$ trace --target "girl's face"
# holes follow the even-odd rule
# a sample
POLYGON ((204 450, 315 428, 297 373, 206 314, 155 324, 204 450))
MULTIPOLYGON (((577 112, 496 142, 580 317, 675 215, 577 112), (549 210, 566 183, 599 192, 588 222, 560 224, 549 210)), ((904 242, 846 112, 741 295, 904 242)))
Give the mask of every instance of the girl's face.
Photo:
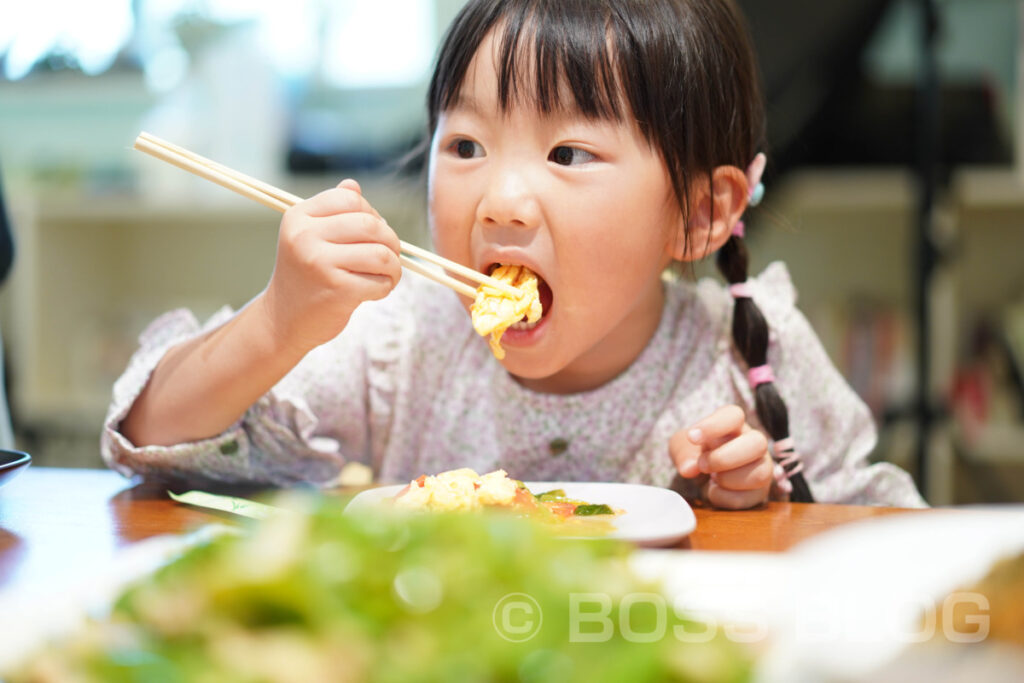
POLYGON ((507 353, 502 365, 525 386, 541 392, 564 393, 592 390, 617 376, 639 355, 659 325, 663 301, 660 274, 667 265, 676 239, 681 239, 682 220, 663 161, 631 124, 585 118, 568 111, 542 115, 529 104, 499 111, 493 39, 488 37, 474 56, 455 106, 441 114, 431 145, 428 194, 430 225, 436 249, 443 256, 487 273, 497 263, 526 265, 540 277, 544 317, 531 330, 507 330, 501 341, 507 353))

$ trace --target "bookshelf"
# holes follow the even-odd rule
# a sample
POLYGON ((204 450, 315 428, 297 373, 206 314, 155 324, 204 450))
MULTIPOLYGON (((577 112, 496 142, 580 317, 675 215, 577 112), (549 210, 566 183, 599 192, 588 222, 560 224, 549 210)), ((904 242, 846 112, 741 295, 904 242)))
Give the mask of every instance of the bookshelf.
MULTIPOLYGON (((772 188, 751 234, 752 270, 757 271, 774 259, 786 260, 799 293, 799 306, 808 316, 834 362, 871 407, 881 427, 877 456, 914 472, 914 390, 917 380, 914 349, 917 342, 914 309, 916 191, 914 177, 906 169, 808 169, 793 173, 772 188)), ((957 501, 956 461, 1024 467, 1024 415, 1004 406, 978 433, 968 439, 950 401, 980 320, 1001 321, 1012 304, 1024 305, 1024 272, 1020 266, 1024 235, 1024 179, 1010 168, 964 168, 956 171, 936 203, 932 234, 942 254, 928 285, 929 331, 926 337, 931 405, 937 414, 927 445, 930 468, 924 491, 934 505, 957 501)))
POLYGON ((957 211, 956 222, 959 228, 955 245, 956 259, 953 267, 957 310, 962 311, 961 320, 965 330, 984 322, 996 337, 996 352, 1006 353, 1002 357, 993 359, 989 371, 990 388, 988 419, 973 432, 961 428, 956 431, 957 450, 970 462, 1000 465, 1024 463, 1024 385, 1021 372, 1024 368, 1024 274, 1021 255, 1024 248, 1024 175, 1010 170, 975 169, 955 176, 951 191, 957 211))
POLYGON ((913 454, 916 432, 911 418, 916 378, 913 352, 917 333, 913 318, 915 188, 913 176, 904 168, 808 168, 790 173, 769 189, 764 205, 754 213, 750 239, 752 272, 758 272, 773 260, 785 260, 798 292, 798 306, 810 320, 832 360, 871 409, 881 429, 876 457, 914 471, 913 454))

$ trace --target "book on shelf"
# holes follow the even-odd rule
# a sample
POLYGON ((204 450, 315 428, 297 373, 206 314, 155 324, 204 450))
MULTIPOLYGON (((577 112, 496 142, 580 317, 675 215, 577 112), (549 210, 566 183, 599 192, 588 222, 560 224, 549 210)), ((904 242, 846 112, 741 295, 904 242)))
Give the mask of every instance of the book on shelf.
MULTIPOLYGON (((994 453, 1008 451, 1020 452, 1019 439, 1024 433, 1024 302, 1008 305, 996 315, 983 316, 972 325, 956 374, 951 395, 951 405, 961 447, 974 454, 994 453)), ((992 459, 988 454, 983 459, 992 459)))
POLYGON ((1024 299, 1021 299, 1003 308, 1000 324, 1000 336, 1008 361, 1008 378, 1012 383, 1016 390, 1021 403, 1021 411, 1019 418, 1024 420, 1024 299))
POLYGON ((855 300, 851 302, 821 307, 810 315, 811 321, 836 366, 867 405, 880 424, 892 416, 904 413, 913 396, 915 371, 910 352, 908 329, 910 325, 906 315, 893 306, 870 300, 855 300))

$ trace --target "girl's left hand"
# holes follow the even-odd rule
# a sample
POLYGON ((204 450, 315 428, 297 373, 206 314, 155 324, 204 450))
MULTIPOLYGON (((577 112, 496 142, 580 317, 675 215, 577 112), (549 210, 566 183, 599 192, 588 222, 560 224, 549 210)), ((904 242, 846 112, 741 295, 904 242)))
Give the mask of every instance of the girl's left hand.
POLYGON ((710 476, 703 492, 705 499, 717 508, 746 509, 763 503, 768 499, 773 481, 774 464, 769 453, 768 441, 764 434, 748 425, 742 407, 730 405, 721 408, 687 429, 680 430, 670 439, 669 450, 680 475, 685 478, 693 478, 705 474, 710 476))

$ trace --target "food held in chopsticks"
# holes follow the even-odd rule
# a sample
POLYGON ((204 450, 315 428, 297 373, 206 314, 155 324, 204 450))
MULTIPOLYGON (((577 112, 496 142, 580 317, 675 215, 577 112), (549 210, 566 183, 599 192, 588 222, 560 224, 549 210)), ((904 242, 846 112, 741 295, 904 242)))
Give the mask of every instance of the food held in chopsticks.
POLYGON ((492 272, 492 277, 515 288, 519 291, 518 297, 484 282, 477 290, 475 300, 471 307, 472 322, 476 332, 482 336, 490 335, 489 345, 496 358, 500 360, 506 356, 500 344, 501 337, 508 328, 525 320, 526 324, 536 323, 541 317, 543 312, 539 294, 537 276, 528 267, 517 265, 500 265, 492 272))
POLYGON ((395 496, 395 507, 412 510, 461 511, 497 508, 529 516, 537 516, 549 520, 565 520, 575 517, 602 517, 606 520, 617 512, 606 504, 589 502, 568 498, 561 488, 537 494, 530 491, 523 482, 509 478, 505 470, 498 470, 482 475, 469 468, 462 468, 441 473, 433 476, 423 475, 414 480, 395 496))

